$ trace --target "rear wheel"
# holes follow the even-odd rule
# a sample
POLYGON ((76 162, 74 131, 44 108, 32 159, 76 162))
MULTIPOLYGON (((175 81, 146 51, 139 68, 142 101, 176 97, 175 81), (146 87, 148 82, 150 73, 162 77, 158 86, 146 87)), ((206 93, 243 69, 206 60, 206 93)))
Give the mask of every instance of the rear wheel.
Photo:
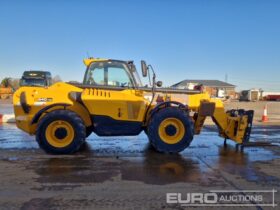
POLYGON ((190 120, 187 112, 178 108, 174 107, 170 107, 163 109, 154 114, 148 126, 148 136, 150 141, 152 145, 157 151, 162 152, 176 153, 182 151, 189 146, 193 138, 193 122, 190 120))
POLYGON ((71 111, 67 110, 55 110, 45 115, 41 121, 39 122, 38 127, 36 133, 36 140, 41 148, 48 153, 57 154, 68 154, 73 153, 79 150, 80 146, 82 145, 85 140, 86 136, 86 129, 82 119, 75 113, 71 111))

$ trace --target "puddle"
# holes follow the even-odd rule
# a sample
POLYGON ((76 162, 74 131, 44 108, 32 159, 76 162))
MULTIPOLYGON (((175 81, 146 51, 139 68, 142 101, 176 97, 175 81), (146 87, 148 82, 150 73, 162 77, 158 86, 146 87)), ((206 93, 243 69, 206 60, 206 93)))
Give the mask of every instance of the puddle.
POLYGON ((134 181, 141 182, 146 184, 163 185, 183 182, 186 183, 198 183, 202 186, 211 186, 222 187, 226 186, 225 181, 221 175, 220 171, 226 172, 232 175, 239 176, 248 181, 261 182, 280 182, 277 178, 265 175, 254 167, 253 163, 257 161, 267 161, 276 157, 270 152, 265 150, 261 151, 254 155, 254 151, 249 151, 248 154, 237 152, 232 148, 227 148, 219 147, 218 155, 205 157, 201 156, 184 156, 179 154, 175 155, 161 154, 156 152, 148 146, 142 156, 122 156, 100 157, 88 152, 86 147, 78 157, 73 156, 61 157, 54 157, 40 161, 32 161, 27 168, 35 171, 40 177, 36 180, 43 184, 54 183, 59 183, 63 188, 65 184, 71 183, 74 187, 87 183, 102 183, 106 181, 134 181))
POLYGON ((163 185, 181 182, 194 182, 199 183, 203 186, 212 185, 214 179, 218 186, 224 186, 224 181, 216 174, 207 170, 207 167, 198 158, 186 158, 179 155, 165 155, 157 153, 150 148, 147 149, 142 157, 116 157, 112 158, 106 157, 80 157, 52 158, 38 162, 39 161, 33 161, 27 168, 35 171, 40 176, 36 180, 42 184, 55 183, 65 184, 70 183, 73 185, 88 183, 101 183, 107 181, 119 180, 120 181, 138 181, 146 184, 163 185))
POLYGON ((103 182, 110 179, 115 176, 118 175, 118 171, 116 169, 117 165, 115 161, 103 161, 100 159, 76 158, 72 157, 70 158, 52 158, 38 162, 32 162, 30 166, 26 168, 30 169, 34 169, 36 173, 40 176, 37 181, 41 183, 74 183, 72 184, 79 183, 98 183, 103 182))

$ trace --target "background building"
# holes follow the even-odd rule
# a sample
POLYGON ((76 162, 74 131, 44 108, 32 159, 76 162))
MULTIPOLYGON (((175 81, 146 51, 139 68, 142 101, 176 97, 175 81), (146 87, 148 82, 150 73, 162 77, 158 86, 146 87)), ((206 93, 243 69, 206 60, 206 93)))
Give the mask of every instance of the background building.
POLYGON ((221 98, 225 97, 236 98, 236 94, 235 89, 236 86, 222 81, 216 80, 184 80, 171 86, 172 87, 180 89, 195 89, 193 88, 197 85, 203 85, 206 91, 212 96, 217 97, 221 97, 221 98))

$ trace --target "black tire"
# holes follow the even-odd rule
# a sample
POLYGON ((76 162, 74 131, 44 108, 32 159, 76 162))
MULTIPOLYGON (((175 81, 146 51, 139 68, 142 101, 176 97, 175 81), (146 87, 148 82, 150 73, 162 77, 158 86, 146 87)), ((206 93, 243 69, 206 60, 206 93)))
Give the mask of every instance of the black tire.
POLYGON ((148 128, 146 126, 143 130, 146 135, 148 136, 148 128))
POLYGON ((152 116, 148 126, 148 134, 149 140, 151 144, 157 151, 167 153, 177 153, 182 151, 189 146, 193 139, 194 132, 194 128, 193 123, 190 119, 188 114, 189 113, 185 111, 175 107, 169 107, 160 110, 152 116), (166 119, 170 119, 171 118, 175 118, 183 124, 184 129, 181 129, 185 132, 181 134, 184 136, 180 139, 178 137, 178 142, 170 144, 162 140, 159 134, 159 128, 162 122, 166 119))
MULTIPOLYGON (((41 148, 48 153, 55 154, 70 154, 75 152, 79 150, 80 146, 84 143, 86 136, 86 128, 83 121, 75 112, 67 110, 55 110, 45 115, 40 121, 37 128, 36 133, 36 140, 41 148), (64 147, 56 147, 50 144, 46 136, 46 131, 49 125, 55 121, 58 121, 56 120, 65 121, 70 124, 74 132, 73 133, 74 138, 73 139, 69 144, 64 147)), ((68 136, 68 133, 66 132, 65 136, 68 136)))

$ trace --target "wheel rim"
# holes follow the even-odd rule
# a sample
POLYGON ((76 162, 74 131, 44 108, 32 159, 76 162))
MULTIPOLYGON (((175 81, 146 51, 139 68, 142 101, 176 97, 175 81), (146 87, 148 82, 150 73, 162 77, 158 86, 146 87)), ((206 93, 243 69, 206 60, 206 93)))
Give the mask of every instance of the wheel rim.
POLYGON ((61 120, 57 120, 52 122, 48 125, 48 126, 46 130, 46 138, 49 144, 52 146, 59 148, 65 147, 71 144, 74 138, 74 130, 72 126, 69 122, 61 120))
POLYGON ((181 120, 180 120, 176 118, 167 118, 160 123, 158 133, 161 140, 168 144, 174 144, 178 143, 182 139, 185 134, 185 129, 184 125, 181 120))

